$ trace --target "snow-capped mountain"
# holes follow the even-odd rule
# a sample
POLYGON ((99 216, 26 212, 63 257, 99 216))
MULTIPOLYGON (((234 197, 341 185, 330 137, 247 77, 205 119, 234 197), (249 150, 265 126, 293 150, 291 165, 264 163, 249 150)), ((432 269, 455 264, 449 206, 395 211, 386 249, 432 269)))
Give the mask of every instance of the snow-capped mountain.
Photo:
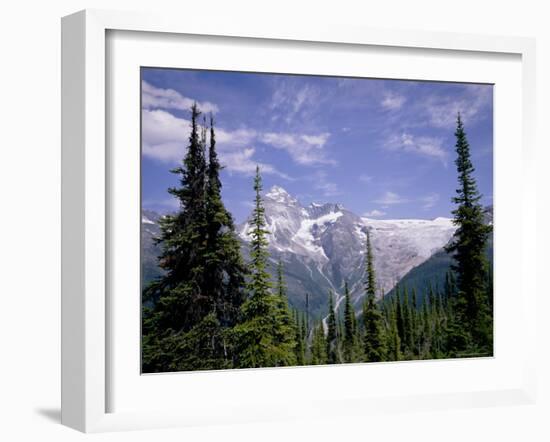
MULTIPOLYGON (((333 291, 338 303, 343 297, 344 280, 348 282, 354 304, 359 305, 363 295, 364 256, 366 231, 370 229, 379 294, 388 292, 406 273, 429 258, 449 241, 455 230, 452 220, 448 218, 437 218, 433 220, 379 220, 360 217, 338 204, 329 203, 304 206, 281 187, 274 185, 264 197, 270 253, 274 263, 281 258, 284 264, 290 300, 293 305, 301 309, 305 307, 305 293, 309 294, 310 312, 325 308, 329 289, 333 291)), ((238 227, 238 234, 244 243, 248 242, 250 226, 247 222, 238 227)))
MULTIPOLYGON (((347 279, 354 305, 359 309, 363 297, 364 263, 366 232, 370 228, 379 295, 386 293, 410 271, 426 261, 448 243, 455 229, 450 218, 438 218, 431 220, 412 219, 390 220, 378 220, 358 216, 340 205, 332 203, 303 205, 281 187, 274 186, 264 195, 264 199, 271 263, 271 273, 275 276, 275 266, 279 259, 283 261, 290 302, 296 309, 305 310, 307 292, 309 303, 309 312, 316 316, 325 313, 329 290, 334 293, 337 305, 343 299, 344 283, 347 279)), ((160 275, 156 260, 161 248, 152 240, 160 234, 158 223, 159 215, 150 211, 142 211, 142 259, 144 283, 160 275)), ((249 224, 245 222, 237 227, 237 232, 243 243, 243 254, 248 260, 249 224)))

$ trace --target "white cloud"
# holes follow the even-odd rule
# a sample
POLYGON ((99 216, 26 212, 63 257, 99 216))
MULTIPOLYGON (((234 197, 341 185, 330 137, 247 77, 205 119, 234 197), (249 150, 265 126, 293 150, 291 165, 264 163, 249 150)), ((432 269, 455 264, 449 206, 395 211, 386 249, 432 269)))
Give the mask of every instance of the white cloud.
POLYGON ((460 112, 462 118, 465 123, 471 122, 475 122, 478 115, 491 104, 492 92, 491 86, 487 85, 466 85, 464 94, 460 98, 444 95, 430 96, 421 103, 432 125, 442 128, 452 128, 456 126, 456 122, 457 114, 460 112))
POLYGON ((288 124, 297 119, 302 119, 306 117, 319 106, 321 95, 320 91, 315 87, 309 84, 296 83, 290 79, 286 79, 277 82, 276 87, 273 93, 270 105, 271 110, 278 113, 272 116, 272 120, 283 119, 288 124))
MULTIPOLYGON (((184 156, 190 132, 190 121, 176 117, 170 113, 163 110, 151 110, 143 109, 142 114, 142 149, 143 155, 164 163, 179 163, 184 156)), ((222 164, 229 173, 238 173, 249 176, 254 174, 256 165, 260 166, 262 173, 277 175, 286 179, 290 179, 287 175, 275 169, 272 165, 259 162, 254 158, 255 150, 250 144, 256 139, 257 134, 254 130, 242 129, 234 131, 226 131, 222 129, 216 129, 218 153, 222 164)))
POLYGON ((285 108, 292 113, 297 113, 306 105, 314 100, 319 94, 317 90, 308 84, 299 86, 290 80, 283 80, 278 83, 272 96, 272 100, 270 105, 271 109, 285 108))
POLYGON ((421 198, 420 197, 420 201, 423 205, 421 206, 425 209, 428 209, 433 207, 438 202, 440 198, 439 194, 435 193, 431 193, 431 194, 425 196, 421 198))
POLYGON ((406 152, 434 158, 440 160, 445 165, 447 165, 448 152, 443 147, 443 143, 442 139, 438 138, 423 136, 415 136, 404 131, 401 135, 392 135, 385 143, 384 147, 389 150, 406 152))
MULTIPOLYGON (((183 157, 188 141, 190 133, 190 122, 185 119, 176 117, 169 112, 162 110, 146 110, 145 108, 142 112, 142 133, 144 148, 144 154, 162 161, 179 161, 183 157)), ((233 131, 228 131, 221 129, 216 129, 216 135, 218 150, 223 151, 251 144, 258 135, 255 131, 247 129, 240 129, 233 131)))
MULTIPOLYGON (((239 165, 237 161, 238 155, 244 161, 252 157, 244 149, 250 149, 255 142, 260 141, 273 147, 287 151, 294 161, 302 165, 333 164, 335 162, 327 158, 324 147, 329 137, 328 132, 315 135, 305 135, 289 133, 259 133, 252 129, 243 128, 232 131, 217 128, 216 132, 217 146, 221 158, 227 158, 229 171, 243 171, 248 165, 239 165)), ((142 130, 143 154, 163 162, 177 162, 182 159, 187 145, 190 132, 190 122, 185 119, 176 117, 169 112, 157 109, 156 110, 142 109, 142 130)), ((275 169, 264 164, 266 172, 275 169)))
POLYGON ((315 186, 318 190, 322 191, 323 195, 329 197, 334 196, 341 195, 342 192, 339 189, 336 183, 330 182, 323 182, 315 185, 315 186))
POLYGON ((321 133, 323 134, 315 135, 303 135, 302 134, 301 139, 308 144, 314 146, 321 148, 325 145, 330 135, 329 133, 321 133))
POLYGON ((376 200, 373 201, 374 203, 382 205, 383 207, 387 207, 391 205, 395 205, 404 203, 409 202, 409 200, 402 197, 396 193, 390 191, 386 191, 381 197, 376 200))
POLYGON ((386 215, 386 214, 387 213, 382 211, 375 209, 364 213, 363 215, 364 217, 375 218, 380 217, 386 215))
POLYGON ((370 183, 373 179, 373 177, 369 175, 365 174, 361 174, 358 178, 359 181, 366 183, 370 183))
POLYGON ((304 135, 289 133, 281 133, 269 132, 261 135, 260 139, 263 143, 268 144, 278 149, 285 150, 296 163, 304 165, 329 164, 335 164, 335 161, 326 157, 326 153, 324 147, 330 136, 329 132, 316 135, 304 135))
MULTIPOLYGON (((168 109, 189 110, 192 105, 196 100, 184 96, 173 89, 168 89, 158 88, 145 81, 142 81, 142 108, 147 109, 168 109)), ((196 102, 200 110, 205 113, 215 113, 219 111, 218 105, 208 102, 196 102)))
POLYGON ((406 100, 405 97, 394 93, 388 92, 384 96, 380 104, 384 109, 391 110, 397 110, 401 108, 404 104, 406 100))
POLYGON ((161 110, 142 110, 142 146, 144 155, 155 159, 162 162, 179 162, 183 157, 190 130, 188 120, 180 119, 165 111, 161 110))
POLYGON ((215 132, 216 134, 216 140, 220 145, 222 149, 229 146, 236 146, 249 144, 255 141, 257 136, 257 132, 251 129, 238 129, 234 131, 225 131, 225 130, 216 128, 215 132))
POLYGON ((307 179, 313 182, 313 187, 317 190, 321 192, 323 196, 328 197, 337 196, 342 194, 338 186, 335 182, 330 181, 329 175, 323 170, 319 170, 307 179))
MULTIPOLYGON (((253 155, 257 152, 253 143, 261 142, 277 149, 285 150, 296 163, 303 165, 336 164, 333 160, 328 159, 326 155, 325 146, 330 136, 329 133, 308 134, 290 133, 264 133, 248 128, 242 128, 232 131, 216 128, 216 135, 218 151, 221 160, 229 173, 253 174, 257 163, 253 155)), ((190 134, 190 122, 186 119, 177 117, 166 110, 160 109, 150 109, 143 107, 142 112, 142 134, 143 154, 158 161, 168 163, 177 163, 183 158, 190 134)), ((288 175, 276 170, 271 164, 264 163, 260 164, 264 173, 279 175, 286 179, 290 179, 288 175)))
POLYGON ((250 147, 239 150, 234 150, 226 151, 220 150, 219 154, 222 165, 226 168, 229 173, 239 173, 246 176, 253 176, 256 171, 256 166, 259 166, 261 174, 268 174, 277 175, 285 179, 290 179, 289 176, 279 171, 269 164, 256 161, 254 158, 255 148, 250 147))
POLYGON ((299 112, 304 105, 309 101, 312 101, 317 95, 309 85, 307 85, 299 90, 295 95, 293 101, 293 109, 294 113, 299 112))
POLYGON ((434 207, 440 199, 440 195, 436 193, 431 193, 427 195, 420 197, 412 199, 407 198, 403 197, 396 193, 390 191, 386 191, 382 196, 372 202, 379 204, 384 208, 388 208, 389 206, 408 203, 420 203, 423 209, 428 209, 434 207))

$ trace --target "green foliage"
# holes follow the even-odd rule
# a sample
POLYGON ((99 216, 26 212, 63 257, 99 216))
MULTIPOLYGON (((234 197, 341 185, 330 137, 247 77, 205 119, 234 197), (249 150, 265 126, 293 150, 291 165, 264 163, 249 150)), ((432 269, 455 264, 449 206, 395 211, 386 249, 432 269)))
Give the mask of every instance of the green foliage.
POLYGON ((229 340, 229 328, 236 323, 239 309, 243 301, 244 276, 245 270, 231 215, 225 208, 221 199, 220 165, 217 159, 213 119, 210 128, 209 162, 206 161, 206 123, 200 133, 198 121, 200 113, 195 103, 191 109, 191 130, 186 154, 181 165, 171 171, 179 176, 179 186, 168 190, 180 201, 180 210, 175 214, 164 217, 160 220, 162 253, 159 260, 164 273, 145 289, 147 299, 155 300, 153 308, 143 309, 143 352, 142 365, 145 372, 223 368, 231 365, 233 356, 229 340))
POLYGON ((311 349, 311 365, 322 365, 327 363, 327 343, 325 337, 324 329, 322 321, 320 321, 313 327, 313 333, 311 349))
POLYGON ((336 316, 334 308, 334 303, 333 294, 331 291, 329 294, 329 309, 327 323, 327 334, 326 338, 327 352, 327 363, 332 364, 339 363, 340 361, 338 345, 338 334, 337 327, 336 316))
MULTIPOLYGON (((275 296, 276 300, 275 304, 276 310, 276 319, 275 323, 276 327, 275 334, 276 341, 282 352, 292 354, 296 345, 296 333, 295 322, 288 304, 288 297, 283 272, 283 262, 279 260, 277 268, 277 283, 275 296)), ((285 356, 285 365, 293 365, 291 356, 285 356)))
POLYGON ((366 232, 366 270, 365 291, 366 295, 374 297, 376 296, 376 280, 374 266, 374 261, 371 242, 371 234, 369 229, 366 232))
POLYGON ((401 341, 397 326, 396 311, 394 303, 390 303, 385 307, 388 308, 387 319, 386 345, 387 347, 387 360, 392 361, 398 361, 402 360, 403 356, 401 350, 401 341))
POLYGON ((305 351, 306 344, 306 340, 303 332, 302 321, 301 317, 298 311, 296 309, 294 312, 294 332, 296 341, 295 348, 295 354, 298 365, 305 365, 305 357, 306 349, 305 351))
POLYGON ((463 124, 459 113, 457 120, 457 127, 455 132, 457 157, 455 162, 458 174, 458 186, 453 202, 458 206, 453 210, 454 222, 457 227, 452 243, 448 246, 447 251, 453 254, 454 262, 452 267, 457 277, 456 285, 457 289, 457 294, 455 302, 455 313, 470 335, 472 343, 482 351, 492 354, 492 316, 491 312, 492 294, 488 294, 487 286, 488 264, 485 254, 491 229, 484 221, 484 212, 480 202, 481 197, 473 174, 475 170, 471 160, 470 150, 463 124))
POLYGON ((352 306, 350 296, 348 284, 346 280, 345 285, 345 301, 344 320, 343 343, 343 354, 344 362, 354 362, 356 359, 356 348, 357 348, 355 324, 355 312, 352 306))
POLYGON ((279 277, 278 293, 274 294, 270 291, 272 287, 271 277, 267 271, 268 247, 267 236, 269 232, 265 228, 265 211, 261 195, 262 184, 259 166, 254 180, 255 204, 251 223, 250 262, 249 267, 250 275, 247 287, 249 294, 248 298, 241 307, 241 322, 234 327, 233 333, 236 355, 235 366, 240 368, 296 365, 294 329, 288 308, 284 283, 281 270, 279 277))
POLYGON ((376 286, 376 278, 374 268, 374 262, 370 237, 370 232, 367 230, 366 245, 366 269, 365 290, 366 300, 363 306, 363 320, 364 328, 363 349, 365 361, 374 362, 382 361, 386 359, 386 339, 384 331, 384 326, 383 317, 375 300, 376 286))
POLYGON ((240 308, 245 296, 244 290, 246 269, 240 253, 240 245, 235 233, 234 222, 232 216, 223 204, 221 194, 222 184, 219 176, 221 169, 216 150, 216 143, 213 116, 210 120, 210 137, 209 160, 207 170, 206 197, 206 244, 204 278, 204 291, 215 298, 218 318, 222 326, 232 326, 237 322, 240 308))

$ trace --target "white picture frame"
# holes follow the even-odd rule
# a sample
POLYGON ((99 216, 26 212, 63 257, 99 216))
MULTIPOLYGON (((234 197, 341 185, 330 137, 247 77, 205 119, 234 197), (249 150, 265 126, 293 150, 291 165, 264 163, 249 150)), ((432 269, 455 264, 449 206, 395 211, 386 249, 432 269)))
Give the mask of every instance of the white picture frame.
MULTIPOLYGON (((234 398, 234 412, 225 413, 197 408, 193 414, 181 408, 113 412, 108 405, 111 388, 109 372, 113 357, 108 337, 112 319, 107 290, 108 284, 109 244, 111 231, 107 227, 109 215, 108 135, 105 124, 110 115, 108 104, 109 85, 106 76, 109 53, 106 40, 108 32, 152 32, 165 36, 184 35, 294 42, 330 44, 384 48, 423 49, 442 52, 470 53, 482 58, 486 54, 507 54, 521 58, 521 146, 522 171, 521 208, 518 217, 521 227, 521 305, 524 314, 521 318, 525 336, 534 336, 536 303, 535 266, 527 264, 525 256, 535 256, 536 243, 534 233, 536 187, 534 169, 535 46, 533 39, 440 33, 362 29, 320 24, 297 28, 283 24, 250 23, 238 25, 197 17, 183 25, 179 18, 146 14, 88 10, 62 18, 62 356, 62 423, 84 432, 208 424, 218 422, 244 422, 313 416, 334 415, 334 405, 338 402, 337 413, 357 415, 376 411, 497 405, 505 403, 532 403, 536 392, 533 339, 528 340, 521 357, 522 373, 521 382, 487 390, 480 388, 454 393, 433 391, 428 394, 381 395, 376 398, 336 396, 315 403, 314 407, 287 406, 259 407, 248 398, 234 398)), ((237 375, 243 384, 266 381, 259 372, 242 371, 237 375)), ((346 376, 358 377, 363 365, 349 367, 330 367, 329 370, 346 370, 346 376)), ((285 377, 300 377, 300 370, 285 371, 285 377)), ((206 377, 214 375, 219 383, 221 378, 215 373, 201 373, 206 377)), ((458 361, 453 369, 460 370, 465 361, 458 361)), ((379 364, 377 370, 388 370, 379 364)))

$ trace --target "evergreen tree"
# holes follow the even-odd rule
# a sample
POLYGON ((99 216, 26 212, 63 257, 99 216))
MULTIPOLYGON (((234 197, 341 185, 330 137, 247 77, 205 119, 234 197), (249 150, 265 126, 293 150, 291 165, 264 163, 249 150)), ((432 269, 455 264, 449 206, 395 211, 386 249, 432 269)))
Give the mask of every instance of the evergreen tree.
POLYGON ((413 351, 413 341, 412 337, 413 333, 412 328, 412 314, 409 303, 409 296, 408 291, 406 285, 403 289, 403 304, 402 308, 403 318, 403 343, 404 351, 408 354, 413 351))
POLYGON ((305 313, 301 312, 296 312, 299 316, 299 320, 298 324, 299 328, 299 338, 300 342, 299 345, 301 349, 301 365, 305 365, 307 361, 309 356, 308 351, 308 344, 307 325, 307 321, 305 313))
POLYGON ((367 229, 366 234, 366 252, 365 259, 366 271, 365 290, 366 296, 376 297, 376 279, 374 267, 374 260, 370 235, 370 231, 371 230, 367 229))
POLYGON ((233 335, 236 348, 236 367, 261 367, 295 365, 296 359, 294 351, 295 341, 291 342, 281 336, 286 336, 284 323, 281 319, 278 296, 272 294, 270 276, 267 270, 268 254, 267 248, 268 244, 265 217, 265 211, 261 195, 262 185, 259 167, 257 166, 254 182, 255 200, 255 205, 251 221, 250 264, 250 274, 248 284, 249 297, 243 304, 241 308, 242 322, 235 327, 233 335))
POLYGON ((366 300, 363 307, 363 317, 364 329, 363 350, 366 361, 372 362, 376 362, 385 360, 386 354, 386 350, 384 332, 384 324, 383 317, 375 300, 376 286, 376 277, 374 267, 374 262, 370 237, 370 231, 367 229, 366 242, 366 267, 365 290, 366 300))
POLYGON ((306 338, 309 338, 310 326, 310 322, 309 303, 309 294, 310 293, 306 292, 305 297, 305 322, 306 332, 305 334, 306 338))
POLYGON ((311 365, 321 365, 327 363, 327 345, 322 321, 318 321, 320 322, 315 326, 314 325, 313 333, 311 351, 311 365))
POLYGON ((471 338, 473 346, 484 352, 492 353, 492 318, 486 287, 487 263, 485 252, 491 228, 484 223, 484 213, 480 201, 481 197, 473 174, 475 170, 471 160, 470 149, 462 121, 459 113, 457 120, 457 127, 455 132, 457 157, 455 163, 457 168, 459 184, 453 202, 458 206, 453 210, 454 222, 457 227, 452 243, 447 247, 447 251, 453 253, 454 261, 453 268, 457 276, 457 289, 456 314, 471 338))
POLYGON ((397 326, 396 315, 396 309, 392 308, 390 312, 389 319, 386 342, 387 342, 387 360, 392 361, 398 361, 402 360, 401 344, 401 340, 399 334, 397 326))
POLYGON ((413 287, 412 292, 411 318, 412 328, 412 332, 413 352, 415 356, 419 356, 419 338, 418 321, 419 323, 418 316, 418 301, 417 292, 415 287, 413 287))
MULTIPOLYGON (((277 267, 276 300, 275 304, 276 310, 276 340, 278 345, 285 349, 293 349, 296 345, 296 329, 294 320, 288 304, 288 300, 286 284, 284 279, 283 264, 279 259, 277 267)), ((302 365, 304 364, 303 357, 296 362, 302 365)))
POLYGON ((216 298, 217 318, 223 326, 231 327, 235 325, 237 321, 240 307, 245 297, 244 290, 246 269, 241 256, 239 242, 236 235, 233 218, 223 203, 221 195, 222 184, 219 175, 222 168, 219 162, 216 149, 216 142, 213 117, 210 117, 210 139, 206 189, 206 241, 204 281, 205 285, 205 292, 216 298))
POLYGON ((356 345, 355 340, 356 335, 355 330, 355 313, 352 306, 350 296, 348 284, 346 280, 344 289, 345 295, 344 323, 343 344, 343 348, 344 362, 354 362, 355 358, 355 349, 356 345))
POLYGON ((327 349, 327 362, 330 364, 334 364, 339 362, 338 351, 337 332, 337 328, 336 317, 334 307, 333 293, 331 291, 329 294, 329 301, 327 325, 327 335, 326 339, 327 349))
POLYGON ((455 293, 455 282, 453 274, 453 272, 449 270, 446 274, 444 286, 445 299, 448 301, 452 298, 455 293))
POLYGON ((296 343, 295 344, 295 354, 298 365, 305 365, 305 349, 302 323, 301 322, 301 317, 298 311, 296 309, 294 312, 294 330, 296 343))
POLYGON ((395 316, 397 331, 400 339, 401 347, 401 351, 403 351, 405 344, 404 338, 405 334, 405 326, 403 310, 403 304, 401 294, 400 287, 396 286, 395 291, 395 302, 396 300, 395 308, 395 316))
POLYGON ((430 307, 427 301, 427 299, 425 296, 422 311, 422 341, 421 358, 426 359, 431 358, 432 324, 430 312, 430 307))
POLYGON ((165 271, 164 275, 146 288, 146 296, 155 301, 153 309, 143 309, 143 346, 142 367, 145 372, 223 368, 229 365, 226 344, 226 330, 221 329, 225 322, 219 306, 225 302, 220 298, 235 297, 231 302, 238 306, 242 280, 238 246, 226 252, 237 269, 231 271, 234 278, 232 287, 218 284, 216 290, 212 290, 205 282, 205 271, 209 262, 208 235, 207 200, 206 192, 207 178, 207 165, 205 155, 205 138, 199 134, 198 118, 201 114, 196 104, 191 107, 191 129, 186 154, 181 165, 171 171, 179 176, 179 186, 168 190, 179 202, 180 209, 176 214, 163 217, 160 223, 161 231, 159 242, 163 247, 158 265, 165 271))

